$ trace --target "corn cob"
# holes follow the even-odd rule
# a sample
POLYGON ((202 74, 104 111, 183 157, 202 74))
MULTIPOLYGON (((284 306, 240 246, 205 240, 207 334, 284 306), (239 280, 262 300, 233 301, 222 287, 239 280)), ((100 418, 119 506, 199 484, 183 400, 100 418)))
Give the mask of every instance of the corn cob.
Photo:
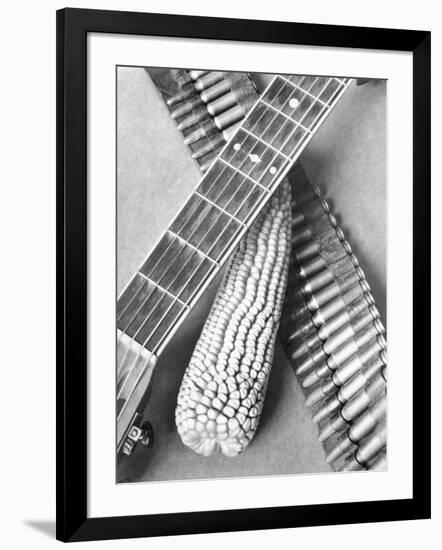
POLYGON ((199 454, 209 456, 219 448, 224 455, 232 457, 242 452, 252 439, 258 426, 274 354, 274 349, 285 292, 290 252, 291 226, 290 190, 288 182, 284 182, 271 199, 269 204, 258 217, 234 253, 183 378, 177 399, 176 424, 183 443, 199 454))

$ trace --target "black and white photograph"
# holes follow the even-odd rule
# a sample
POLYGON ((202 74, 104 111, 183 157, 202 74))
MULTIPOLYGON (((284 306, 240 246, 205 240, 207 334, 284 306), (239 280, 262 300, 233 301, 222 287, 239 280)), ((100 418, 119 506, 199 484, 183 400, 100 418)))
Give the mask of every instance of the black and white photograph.
POLYGON ((116 274, 116 483, 124 483, 308 474, 384 471, 388 470, 386 257, 387 251, 387 112, 388 80, 354 75, 274 74, 223 71, 215 67, 197 68, 117 66, 115 70, 116 102, 116 274))

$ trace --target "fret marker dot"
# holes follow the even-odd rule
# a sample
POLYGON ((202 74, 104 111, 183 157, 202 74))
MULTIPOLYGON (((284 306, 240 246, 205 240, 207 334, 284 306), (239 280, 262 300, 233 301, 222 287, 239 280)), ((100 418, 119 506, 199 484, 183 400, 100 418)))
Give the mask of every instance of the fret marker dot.
POLYGON ((252 163, 259 163, 260 161, 260 159, 258 155, 254 154, 250 154, 249 157, 252 163))
POLYGON ((272 166, 269 170, 272 175, 276 173, 277 171, 276 167, 272 166))
POLYGON ((294 109, 298 106, 299 102, 299 100, 295 98, 291 98, 289 102, 289 106, 293 109, 294 109))
POLYGON ((239 143, 235 143, 233 147, 235 151, 239 151, 241 149, 241 145, 239 143))

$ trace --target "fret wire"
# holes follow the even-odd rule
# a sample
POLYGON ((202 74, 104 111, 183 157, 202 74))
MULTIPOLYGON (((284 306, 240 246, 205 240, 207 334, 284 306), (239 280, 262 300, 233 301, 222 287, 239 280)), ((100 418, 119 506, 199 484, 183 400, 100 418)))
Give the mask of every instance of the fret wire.
MULTIPOLYGON (((235 212, 236 215, 243 205, 245 201, 251 194, 255 190, 255 186, 260 184, 255 184, 254 180, 250 180, 252 179, 247 177, 246 179, 243 174, 244 179, 239 183, 239 185, 226 204, 226 208, 229 205, 242 185, 248 180, 253 181, 252 186, 248 193, 243 199, 240 205, 235 212)), ((228 187, 228 186, 232 181, 236 174, 243 175, 235 169, 234 170, 228 181, 226 183, 224 187, 219 189, 219 191, 214 200, 216 201, 228 187)), ((224 163, 223 168, 221 173, 224 173, 230 166, 224 163)), ((213 183, 207 191, 208 194, 213 187, 213 183)), ((221 159, 217 159, 218 162, 221 159)))
MULTIPOLYGON (((122 386, 117 394, 117 400, 121 396, 122 392, 126 386, 128 379, 129 381, 129 376, 138 360, 139 352, 135 357, 133 362, 132 362, 122 386)), ((143 348, 148 340, 154 333, 152 330, 150 335, 143 344, 137 341, 136 337, 149 318, 149 316, 141 325, 134 335, 130 338, 143 348)), ((151 313, 153 313, 164 298, 166 294, 163 294, 151 310, 151 313)), ((173 299, 166 311, 166 314, 170 309, 170 307, 174 305, 175 301, 173 299)), ((145 305, 146 301, 145 301, 141 307, 145 305)), ((135 317, 131 322, 137 318, 135 317)), ((162 321, 163 317, 162 317, 160 322, 162 321)), ((158 324, 155 326, 155 329, 158 324)), ((126 347, 129 349, 129 346, 126 347)))
POLYGON ((168 228, 166 231, 174 236, 179 240, 191 248, 199 254, 203 256, 208 260, 214 264, 220 265, 218 263, 206 254, 190 243, 185 239, 175 232, 168 228))
MULTIPOLYGON (((258 100, 258 104, 261 100, 262 103, 271 107, 275 110, 280 111, 274 107, 268 102, 263 100, 268 89, 272 86, 274 82, 277 82, 278 76, 277 74, 266 90, 262 95, 262 97, 258 100)), ((287 83, 286 79, 279 75, 281 77, 282 83, 276 93, 279 94, 284 87, 285 87, 287 83)), ((284 142, 283 147, 282 145, 281 150, 297 129, 295 127, 288 136, 284 142)), ((282 113, 293 123, 297 124, 303 128, 303 126, 292 119, 289 115, 285 115, 285 113, 282 113)), ((257 120, 252 128, 255 128, 264 115, 264 112, 257 120)), ((284 104, 284 106, 294 97, 291 95, 284 104)), ((306 93, 302 89, 303 96, 300 102, 306 97, 306 93)), ((272 119, 271 124, 276 120, 277 116, 276 114, 272 119)), ((301 83, 305 80, 306 76, 302 76, 301 83)), ((307 114, 311 107, 311 105, 302 118, 307 114)), ((276 136, 279 132, 274 136, 273 141, 276 136)), ((313 81, 316 82, 317 78, 313 81)), ((293 87, 291 86, 289 90, 293 87)), ((293 154, 294 149, 291 154, 293 154)), ((310 130, 305 129, 308 131, 310 130)))
MULTIPOLYGON (((280 77, 293 87, 303 92, 310 97, 323 104, 323 105, 327 105, 325 103, 317 97, 293 82, 283 76, 280 77)), ((328 83, 327 81, 327 87, 331 80, 332 79, 329 79, 328 83)), ((318 80, 316 78, 316 81, 311 84, 313 88, 313 84, 318 80)))
POLYGON ((221 157, 219 157, 219 160, 223 162, 223 163, 227 165, 234 170, 235 170, 241 175, 245 178, 249 180, 260 187, 266 192, 268 193, 268 189, 256 180, 246 174, 239 169, 234 166, 228 161, 221 157))
MULTIPOLYGON (((131 364, 129 368, 125 379, 122 385, 117 393, 117 400, 121 395, 126 386, 129 376, 137 362, 140 354, 138 353, 135 357, 131 364)), ((126 330, 135 319, 137 315, 141 308, 146 304, 146 299, 138 309, 135 315, 131 320, 126 330)), ((134 335, 130 338, 132 342, 135 341, 138 345, 142 346, 135 338, 138 333, 140 329, 138 329, 134 335)), ((129 351, 129 345, 127 345, 121 364, 123 363, 126 358, 129 351)), ((164 296, 163 294, 151 310, 152 314, 164 296)), ((150 291, 148 299, 152 294, 154 289, 150 291)), ((140 328, 144 325, 146 321, 144 321, 140 328)), ((133 385, 132 392, 134 388, 133 385)))
MULTIPOLYGON (((140 306, 136 309, 135 313, 130 320, 125 326, 125 327, 121 329, 125 332, 133 322, 136 318, 139 312, 147 301, 149 300, 153 293, 155 289, 154 287, 150 289, 150 290, 146 297, 143 300, 140 306)), ((141 290, 140 288, 139 290, 134 297, 134 298, 130 303, 125 310, 126 311, 129 306, 134 300, 135 298, 141 290)))
POLYGON ((194 195, 195 194, 201 198, 206 201, 214 207, 219 210, 232 219, 241 225, 246 225, 221 207, 197 191, 194 191, 194 195))
MULTIPOLYGON (((223 162, 228 165, 234 170, 235 170, 239 173, 245 178, 249 180, 253 183, 257 184, 261 187, 267 192, 268 192, 268 189, 263 187, 259 182, 255 180, 241 171, 232 166, 232 165, 223 159, 223 162)), ((208 278, 207 276, 206 284, 202 286, 206 286, 207 283, 210 282, 210 269, 209 271, 208 278)), ((315 124, 316 123, 318 118, 320 118, 323 112, 323 108, 315 120, 315 124)), ((276 75, 270 84, 269 83, 268 89, 276 79, 277 78, 276 75)), ((159 349, 160 343, 159 341, 155 347, 155 350, 156 352, 156 349, 159 349)), ((175 323, 177 318, 181 315, 182 312, 181 311, 178 315, 178 317, 175 318, 174 323, 175 323)), ((138 381, 142 375, 142 372, 139 376, 137 381, 136 382, 137 385, 138 381)), ((306 112, 303 117, 304 118, 307 113, 310 109, 310 107, 306 112)), ((166 312, 168 312, 172 306, 172 303, 171 305, 166 312)), ((212 182, 212 184, 210 188, 211 189, 214 182, 212 182)), ((153 333, 148 337, 150 338, 153 334, 153 333)), ((339 97, 336 99, 340 99, 339 98, 341 94, 339 94, 339 97)), ((325 87, 330 83, 326 83, 328 84, 324 87, 325 90, 325 87)), ((220 177, 221 174, 220 173, 218 177, 220 177)), ((296 148, 296 146, 294 150, 295 152, 296 148)), ((250 195, 250 191, 249 193, 248 197, 250 195)), ((215 245, 212 245, 212 249, 213 247, 215 245)), ((155 331, 156 329, 158 327, 155 327, 155 331)), ((324 103, 322 102, 320 101, 320 103, 324 103)), ((265 200, 268 200, 268 196, 267 199, 265 200)), ((242 206, 238 207, 241 208, 241 207, 242 206)), ((163 320, 159 321, 162 322, 162 321, 163 320)), ((154 353, 156 353, 155 352, 151 352, 154 353)), ((281 178, 282 179, 283 175, 281 178)), ((276 184, 275 187, 276 189, 276 184)), ((124 404, 123 407, 124 409, 124 404)))
MULTIPOLYGON (((237 128, 237 129, 225 145, 218 155, 218 159, 215 159, 214 164, 217 160, 221 159, 221 153, 228 147, 229 143, 232 143, 234 138, 236 137, 238 133, 241 128, 237 128)), ((245 122, 251 114, 255 109, 259 102, 259 99, 245 116, 240 125, 243 126, 245 122)), ((271 81, 267 86, 265 91, 270 88, 273 83, 277 80, 277 75, 274 75, 271 81)), ((217 177, 211 184, 207 192, 209 192, 213 187, 218 178, 221 176, 221 172, 217 177)), ((240 172, 244 177, 246 177, 255 183, 259 183, 249 177, 244 173, 240 172)), ((233 174, 225 186, 227 189, 228 184, 233 180, 233 174)), ((241 142, 241 146, 245 144, 246 138, 241 142)), ((259 118, 253 127, 258 123, 260 119, 259 118)), ((230 167, 236 170, 233 166, 229 164, 230 167)), ((246 161, 244 160, 241 165, 246 161)), ((218 196, 223 192, 221 191, 218 196)))
MULTIPOLYGON (((138 334, 145 323, 143 323, 137 333, 132 337, 132 341, 135 340, 140 346, 144 347, 148 340, 152 337, 156 330, 174 305, 175 301, 172 301, 168 308, 154 328, 144 342, 144 344, 140 344, 136 339, 137 334, 138 334)), ((139 352, 136 356, 129 369, 123 384, 117 394, 117 399, 120 397, 130 377, 129 375, 133 370, 138 360, 140 354, 139 352)), ((132 386, 132 392, 136 386, 139 380, 142 373, 141 372, 134 386, 132 386)), ((164 297, 163 295, 154 307, 154 311, 158 305, 164 297)), ((175 323, 179 316, 179 315, 174 320, 175 323)), ((155 353, 152 349, 151 353, 155 353)), ((181 314, 183 310, 179 313, 181 314)), ((121 414, 123 407, 120 413, 121 414)))
MULTIPOLYGON (((125 331, 129 327, 131 323, 135 320, 138 314, 152 295, 154 290, 153 288, 145 298, 142 303, 138 308, 127 326, 126 325, 125 331)), ((151 273, 155 270, 160 262, 163 258, 165 253, 170 247, 174 240, 170 241, 160 257, 155 263, 153 267, 150 272, 151 273)), ((185 245, 189 245, 189 243, 168 229, 167 228, 166 233, 168 232, 174 235, 179 238, 180 242, 183 242, 185 245)), ((191 246, 197 253, 205 255, 195 247, 191 246)), ((129 306, 133 301, 138 293, 137 292, 133 299, 129 303, 125 310, 126 311, 129 306)), ((167 270, 161 275, 160 280, 163 278, 167 271, 167 270)), ((154 304, 155 305, 152 311, 153 312, 160 300, 154 304)), ((133 338, 134 339, 136 335, 145 323, 144 322, 133 338)), ((184 267, 190 259, 192 257, 189 257, 183 266, 184 267)), ((175 282, 177 275, 172 281, 169 286, 175 282)), ((194 272, 189 280, 192 278, 195 272, 194 272)), ((138 272, 141 275, 145 275, 138 271, 138 272)), ((161 285, 156 284, 157 288, 161 285)))
POLYGON ((260 98, 260 101, 267 107, 275 111, 297 126, 304 130, 306 132, 312 135, 312 131, 307 128, 298 122, 297 122, 288 115, 262 98, 260 98))
MULTIPOLYGON (((140 292, 141 292, 143 287, 140 287, 136 292, 132 298, 128 303, 124 309, 117 318, 117 324, 118 322, 126 312, 133 302, 137 297, 140 292)), ((142 274, 138 271, 137 271, 131 281, 134 279, 135 275, 140 274, 140 275, 142 274)), ((152 289, 149 295, 150 295, 153 290, 154 289, 152 289)), ((132 322, 133 319, 132 318, 130 322, 132 322)))
MULTIPOLYGON (((210 185, 206 192, 209 193, 215 184, 226 170, 226 166, 223 166, 222 170, 210 184, 210 185)), ((202 180, 199 184, 197 188, 198 189, 204 181, 204 176, 202 180)), ((227 183, 226 187, 231 180, 232 180, 233 176, 232 176, 227 183)), ((215 165, 217 161, 218 163, 218 158, 216 158, 214 164, 215 165)), ((207 175, 211 174, 210 173, 210 168, 208 173, 207 171, 207 175)), ((236 135, 236 134, 237 133, 233 134, 236 135)))
POLYGON ((176 296, 170 292, 165 288, 161 285, 157 283, 152 279, 146 276, 142 273, 138 272, 144 279, 154 285, 158 288, 163 291, 170 296, 170 297, 179 302, 185 307, 189 307, 186 303, 181 300, 176 296))
MULTIPOLYGON (((328 112, 328 107, 323 104, 321 111, 320 111, 315 119, 313 124, 310 125, 313 127, 323 115, 324 107, 328 112)), ((293 149, 290 154, 290 158, 291 157, 295 154, 297 148, 301 146, 301 142, 298 142, 293 149)), ((312 103, 302 117, 301 120, 302 121, 313 107, 314 103, 312 103)), ((294 130, 287 138, 284 143, 283 146, 284 147, 293 134, 295 130, 294 130)), ((321 91, 321 93, 325 90, 330 82, 327 82, 321 91)), ((310 131, 310 136, 312 135, 312 131, 310 131)))
MULTIPOLYGON (((323 114, 324 109, 324 105, 329 111, 328 105, 324 104, 320 112, 316 118, 315 118, 314 122, 311 126, 313 127, 317 122, 323 114)), ((303 115, 298 124, 304 128, 305 128, 304 125, 300 124, 300 123, 306 116, 312 108, 315 103, 313 102, 303 115)), ((296 130, 296 128, 295 128, 286 139, 282 147, 283 148, 296 130)), ((291 158, 294 154, 296 150, 301 144, 302 143, 298 143, 290 153, 291 158)), ((327 87, 330 83, 331 79, 329 79, 326 83, 322 89, 320 93, 322 93, 327 87)), ((305 93, 300 101, 300 103, 304 100, 307 94, 302 88, 301 92, 305 93)), ((289 103, 292 98, 292 96, 285 101, 283 107, 289 103)), ((287 79, 284 78, 283 81, 284 79, 287 83, 287 79)), ((312 132, 308 130, 310 134, 312 134, 312 132)), ((315 82, 319 79, 315 79, 315 81, 313 82, 315 82)), ((279 91, 283 88, 281 87, 279 91)))
MULTIPOLYGON (((163 315, 163 316, 154 328, 150 332, 150 333, 143 343, 144 347, 148 341, 153 335, 159 326, 165 318, 169 312, 172 307, 174 302, 172 302, 166 311, 163 315)), ((212 245, 208 252, 210 252, 216 244, 219 239, 226 229, 227 225, 223 230, 218 236, 216 240, 212 245)), ((195 269, 189 279, 190 281, 194 275, 198 270, 201 266, 203 262, 200 262, 200 263, 195 269)), ((219 215, 209 228, 208 234, 213 226, 217 221, 219 219, 219 215)), ((179 272, 178 272, 175 277, 170 284, 174 283, 179 274, 179 272)), ((198 286, 196 289, 190 297, 189 300, 191 300, 193 296, 198 289, 198 286)), ((190 256, 183 265, 181 269, 185 266, 190 259, 190 256)), ((238 225, 241 226, 247 229, 246 225, 242 223, 238 225)), ((202 237, 198 244, 203 240, 204 240, 204 237, 202 237)), ((175 322, 176 320, 182 312, 180 312, 177 318, 173 321, 175 322)), ((232 217, 233 220, 237 222, 236 218, 232 217)), ((140 327, 141 328, 137 331, 137 335, 138 334, 142 327, 140 327)), ((156 349, 151 352, 155 353, 156 349)), ((233 236, 232 236, 231 240, 235 237, 233 236)), ((194 231, 198 230, 197 229, 196 227, 194 231)), ((186 307, 190 307, 187 304, 186 307)), ((160 340, 157 345, 159 345, 160 340)), ((192 233, 191 237, 194 234, 192 233)), ((212 266, 211 270, 214 267, 212 266)), ((144 326, 144 322, 142 326, 144 326)), ((164 273, 163 276, 165 275, 164 273)))
POLYGON ((271 149, 276 153, 286 158, 286 159, 290 159, 283 153, 279 151, 267 142, 260 138, 250 131, 244 128, 241 128, 241 130, 258 140, 259 142, 263 144, 267 147, 271 149))
MULTIPOLYGON (((170 248, 174 240, 171 240, 167 245, 163 251, 160 257, 159 257, 151 268, 149 273, 153 273, 156 268, 163 258, 166 253, 170 248)), ((129 324, 126 328, 126 330, 129 326, 135 319, 138 313, 143 306, 150 297, 153 291, 153 288, 148 296, 144 300, 142 304, 136 311, 135 316, 131 320, 129 324)), ((124 313, 134 300, 141 289, 139 289, 130 302, 129 302, 124 311, 124 313)), ((161 237, 157 245, 161 242, 168 230, 161 236, 161 237)), ((137 271, 138 274, 142 275, 139 269, 137 271)), ((141 268, 147 260, 147 258, 140 267, 141 268)), ((155 246, 154 249, 155 251, 155 246)))
MULTIPOLYGON (((188 279, 190 281, 203 264, 204 258, 196 267, 188 279)), ((190 240, 204 221, 203 219, 194 229, 189 237, 190 240)), ((153 335, 157 327, 155 327, 150 333, 142 345, 144 346, 147 342, 153 335)), ((216 240, 209 250, 212 250, 215 245, 227 227, 227 225, 216 239, 216 240)), ((176 280, 180 274, 179 270, 171 282, 170 281, 169 287, 174 284, 176 280)), ((183 270, 192 257, 193 256, 189 256, 180 269, 183 270)), ((196 247, 191 247, 196 249, 197 253, 205 256, 207 255, 203 253, 196 247)), ((137 332, 134 336, 134 339, 140 331, 142 327, 146 323, 147 319, 141 326, 137 332)), ((180 240, 184 242, 186 246, 189 240, 181 238, 180 240)), ((167 267, 166 271, 161 275, 160 280, 165 276, 167 272, 167 267)), ((165 315, 169 312, 170 308, 169 307, 160 322, 164 319, 165 315)), ((205 234, 207 235, 213 226, 213 223, 205 234)), ((203 236, 198 243, 199 244, 203 241, 205 237, 203 236)), ((215 223, 219 219, 219 215, 214 222, 215 223)), ((141 307, 143 307, 147 300, 145 300, 141 307)), ((154 309, 158 306, 159 302, 157 302, 154 309)), ((189 299, 189 301, 195 292, 195 290, 189 299)), ((174 234, 176 234, 173 231, 167 230, 174 234)), ((179 296, 181 293, 184 289, 182 289, 179 296)), ((158 265, 158 262, 155 264, 158 265)))

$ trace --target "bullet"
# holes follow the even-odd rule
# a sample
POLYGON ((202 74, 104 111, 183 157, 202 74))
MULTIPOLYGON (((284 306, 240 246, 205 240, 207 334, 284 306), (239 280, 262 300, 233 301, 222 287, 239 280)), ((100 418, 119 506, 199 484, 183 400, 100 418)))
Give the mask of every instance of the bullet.
MULTIPOLYGON (((341 273, 347 271, 351 268, 354 268, 354 264, 348 252, 348 247, 341 241, 340 243, 336 243, 335 248, 331 247, 320 255, 305 262, 299 263, 296 266, 297 271, 299 272, 300 276, 307 280, 323 270, 330 269, 337 277, 341 273)), ((341 236, 339 229, 329 227, 326 231, 336 231, 338 238, 341 236)), ((318 238, 311 226, 307 226, 313 235, 311 238, 314 239, 318 238)))
POLYGON ((229 109, 233 106, 239 103, 237 96, 234 92, 229 92, 211 102, 207 104, 207 109, 210 115, 214 117, 229 109))
MULTIPOLYGON (((345 426, 349 428, 345 433, 340 436, 335 445, 328 453, 326 457, 326 462, 328 463, 336 460, 346 452, 352 445, 357 445, 360 440, 368 435, 375 427, 378 423, 385 420, 386 406, 386 396, 384 395, 375 402, 371 404, 369 408, 350 425, 343 418, 342 422, 333 418, 332 426, 330 428, 327 424, 323 431, 331 435, 339 430, 341 426, 345 426), (336 427, 335 432, 331 431, 336 427)), ((343 416, 339 415, 340 419, 343 416)))
POLYGON ((200 92, 200 96, 202 101, 208 103, 227 93, 231 90, 232 84, 231 80, 228 78, 224 78, 224 79, 215 84, 208 88, 200 92))
POLYGON ((327 378, 331 378, 332 371, 324 360, 324 363, 318 367, 314 368, 313 371, 309 372, 306 376, 302 382, 302 387, 307 388, 312 386, 316 383, 321 379, 327 378))
POLYGON ((366 463, 374 456, 384 448, 386 444, 386 427, 385 422, 383 422, 377 426, 374 431, 369 434, 360 444, 355 456, 359 463, 366 463))
POLYGON ((194 81, 194 86, 197 91, 201 91, 206 89, 217 83, 223 79, 225 73, 212 71, 205 74, 201 76, 194 81))
POLYGON ((321 347, 320 347, 312 353, 304 355, 301 359, 295 361, 296 365, 295 374, 299 376, 304 374, 308 371, 314 366, 320 364, 326 357, 325 353, 321 347))
POLYGON ((342 386, 356 374, 360 371, 363 366, 371 363, 376 360, 382 364, 382 360, 379 354, 382 350, 385 342, 384 338, 379 338, 375 333, 373 337, 367 343, 360 347, 356 353, 350 357, 344 362, 339 365, 334 374, 334 377, 336 384, 342 386))
POLYGON ((196 128, 191 130, 190 132, 185 135, 184 139, 184 143, 189 146, 198 141, 211 135, 216 134, 218 130, 215 125, 211 119, 210 119, 204 123, 196 128))
POLYGON ((380 356, 370 365, 362 367, 361 371, 345 384, 339 388, 336 394, 328 398, 313 415, 312 420, 316 424, 340 408, 341 414, 347 421, 350 421, 363 411, 375 398, 380 392, 386 388, 384 377, 380 373, 383 363, 380 356))
POLYGON ((369 470, 374 471, 386 471, 387 469, 387 461, 386 454, 385 452, 381 452, 368 463, 368 466, 369 470))
MULTIPOLYGON (((355 354, 373 338, 377 336, 383 328, 378 319, 374 319, 373 323, 357 334, 354 339, 348 340, 345 344, 328 356, 327 362, 332 369, 337 369, 346 361, 355 354)), ((338 373, 337 380, 341 381, 341 377, 338 373)))
POLYGON ((357 447, 348 437, 347 433, 345 433, 339 436, 335 445, 331 450, 327 452, 325 459, 326 463, 330 464, 335 461, 350 450, 352 447, 355 452, 357 447))
POLYGON ((357 284, 345 291, 341 292, 341 294, 320 309, 312 315, 313 320, 316 326, 322 326, 330 319, 339 313, 345 310, 350 303, 358 297, 371 291, 367 281, 359 281, 359 284, 357 284))
POLYGON ((204 107, 204 103, 203 103, 198 95, 193 96, 195 97, 190 97, 179 104, 175 109, 171 111, 171 117, 175 120, 201 108, 204 107))
POLYGON ((336 396, 332 396, 332 398, 325 400, 313 415, 311 420, 315 423, 318 423, 324 420, 336 411, 342 404, 337 398, 336 396))
POLYGON ((327 266, 327 268, 319 272, 308 278, 303 288, 305 293, 311 294, 326 286, 334 281, 339 284, 341 279, 350 271, 354 271, 354 267, 347 255, 346 255, 327 266))
MULTIPOLYGON (((285 300, 285 306, 290 312, 286 319, 288 321, 295 323, 299 323, 303 319, 311 317, 310 311, 307 305, 304 295, 298 291, 298 287, 294 285, 289 284, 287 288, 285 300)), ((293 277, 291 275, 289 280, 293 281, 293 277)))
MULTIPOLYGON (((354 318, 346 325, 329 339, 322 343, 322 348, 328 356, 344 345, 350 340, 354 340, 357 334, 365 328, 374 318, 370 310, 361 313, 354 318)), ((311 386, 320 379, 329 376, 330 378, 334 372, 327 360, 323 365, 312 370, 302 382, 302 387, 307 388, 311 386)), ((370 357, 361 353, 358 353, 350 359, 349 362, 354 362, 357 356, 361 368, 370 357)), ((333 376, 333 381, 337 387, 344 383, 338 376, 333 376)), ((379 352, 379 347, 377 346, 373 349, 373 354, 379 352)))
POLYGON ((307 395, 306 400, 306 405, 310 406, 314 405, 319 402, 325 397, 330 394, 334 391, 336 387, 333 381, 326 380, 324 381, 321 380, 313 391, 307 395))
POLYGON ((350 425, 346 421, 338 412, 332 416, 321 428, 318 437, 319 442, 323 442, 334 434, 338 434, 348 429, 350 425))
POLYGON ((304 216, 302 212, 298 211, 292 211, 292 232, 297 228, 302 226, 306 221, 304 216))
MULTIPOLYGON (((330 228, 330 230, 322 234, 315 236, 311 242, 303 246, 292 251, 293 260, 300 263, 308 261, 317 256, 321 255, 333 245, 340 245, 342 248, 342 243, 340 239, 340 233, 334 228, 330 228)), ((334 251, 339 247, 335 246, 334 251)), ((344 252, 338 252, 342 255, 344 252)))
POLYGON ((354 317, 365 309, 374 304, 373 298, 371 294, 361 294, 340 312, 327 321, 318 331, 319 337, 324 341, 332 336, 336 332, 350 322, 353 317, 354 317))
POLYGON ((217 134, 219 135, 210 136, 204 140, 200 140, 203 142, 200 145, 196 144, 192 153, 192 158, 199 159, 205 155, 221 147, 225 142, 224 138, 223 138, 222 134, 217 134))
POLYGON ((351 397, 348 401, 343 404, 341 413, 346 420, 351 421, 359 415, 365 410, 368 409, 373 401, 386 393, 386 384, 384 379, 380 373, 378 375, 371 378, 363 387, 359 389, 357 393, 351 397))
POLYGON ((338 296, 342 294, 351 287, 355 286, 359 280, 358 275, 353 271, 349 271, 343 275, 338 283, 334 281, 320 290, 311 294, 311 295, 307 301, 307 305, 312 312, 315 312, 338 296))
POLYGON ((231 126, 241 120, 245 116, 246 112, 246 108, 241 105, 237 105, 222 113, 213 119, 215 124, 219 130, 223 130, 231 126))
POLYGON ((289 338, 289 350, 290 356, 294 359, 298 359, 306 354, 310 354, 315 352, 322 344, 322 342, 317 335, 316 329, 309 333, 302 336, 294 337, 292 333, 289 338))
MULTIPOLYGON (((292 237, 291 244, 292 248, 296 248, 301 246, 305 244, 310 241, 313 237, 313 228, 309 224, 297 230, 292 232, 292 237)), ((292 226, 293 228, 293 223, 292 226)))
POLYGON ((365 470, 366 468, 357 460, 356 455, 349 459, 348 459, 340 469, 340 471, 356 471, 365 470))
POLYGON ((350 322, 339 330, 332 336, 323 343, 323 349, 329 355, 345 344, 349 340, 353 339, 356 335, 361 330, 378 316, 377 309, 372 305, 369 309, 361 312, 351 319, 350 322))
POLYGON ((170 107, 179 103, 195 95, 195 89, 192 83, 188 83, 181 87, 181 90, 171 97, 167 99, 167 105, 170 107))
POLYGON ((201 159, 199 159, 201 171, 204 172, 210 167, 213 162, 217 157, 216 153, 210 153, 201 159))
MULTIPOLYGON (((363 367, 359 373, 357 374, 342 387, 335 377, 336 372, 329 378, 320 379, 318 387, 309 396, 309 403, 314 404, 319 403, 324 397, 328 397, 335 393, 339 393, 334 402, 335 408, 339 408, 341 404, 345 402, 353 392, 357 392, 367 381, 369 376, 373 376, 382 366, 382 360, 376 358, 373 363, 363 367)), ((330 359, 334 357, 331 355, 325 360, 330 368, 330 359)), ((363 341, 363 336, 358 335, 359 342, 363 341)), ((312 367, 309 364, 309 368, 302 372, 306 372, 312 367)), ((330 403, 326 406, 330 409, 330 403)))
POLYGON ((330 210, 327 201, 321 198, 319 188, 311 186, 311 192, 303 194, 302 198, 297 199, 296 203, 298 207, 309 221, 313 221, 319 218, 325 218, 327 221, 329 214, 330 210))
POLYGON ((196 124, 204 122, 205 119, 210 119, 206 109, 204 106, 197 109, 187 116, 177 124, 177 129, 182 132, 196 125, 196 124))
POLYGON ((208 71, 204 70, 190 70, 188 73, 191 79, 195 81, 204 75, 208 73, 208 71))
POLYGON ((322 270, 327 269, 329 265, 328 258, 333 257, 332 261, 336 261, 347 256, 347 251, 339 240, 328 248, 326 254, 322 255, 318 255, 306 261, 298 263, 297 269, 301 277, 307 279, 322 270))
POLYGON ((305 340, 312 336, 317 330, 317 328, 314 324, 311 318, 306 318, 303 323, 292 323, 293 327, 290 327, 290 331, 288 337, 288 342, 292 341, 301 340, 305 340))
POLYGON ((306 183, 302 186, 296 188, 296 194, 292 196, 292 210, 302 211, 306 218, 310 220, 320 216, 327 215, 329 207, 327 202, 322 199, 319 188, 308 183, 306 183))
POLYGON ((386 394, 383 394, 379 399, 370 405, 371 406, 355 420, 350 428, 348 433, 349 437, 352 441, 359 441, 364 437, 383 419, 385 419, 387 402, 386 394))

